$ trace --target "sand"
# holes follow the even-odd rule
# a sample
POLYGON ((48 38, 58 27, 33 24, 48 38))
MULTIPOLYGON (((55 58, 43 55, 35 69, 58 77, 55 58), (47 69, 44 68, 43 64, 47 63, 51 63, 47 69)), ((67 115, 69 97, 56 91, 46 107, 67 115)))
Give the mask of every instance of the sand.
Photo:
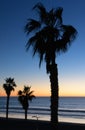
MULTIPOLYGON (((0 118, 0 130, 51 130, 51 126, 49 121, 40 121, 38 120, 39 121, 35 120, 30 120, 18 119, 8 118, 10 119, 0 118)), ((64 122, 58 124, 58 130, 85 130, 85 125, 84 124, 70 123, 62 123, 64 122)))

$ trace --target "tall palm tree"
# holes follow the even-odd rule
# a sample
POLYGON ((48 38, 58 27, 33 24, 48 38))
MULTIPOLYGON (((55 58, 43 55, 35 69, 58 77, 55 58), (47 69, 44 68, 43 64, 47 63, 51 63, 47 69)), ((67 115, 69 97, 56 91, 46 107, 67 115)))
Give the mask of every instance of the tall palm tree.
POLYGON ((25 111, 25 119, 27 119, 27 111, 29 107, 29 101, 33 101, 31 100, 36 96, 33 95, 33 91, 30 91, 31 87, 25 86, 24 87, 23 91, 19 90, 18 93, 18 99, 22 106, 25 111))
POLYGON ((40 61, 39 62, 39 66, 41 66, 41 63, 43 60, 44 59, 46 63, 46 66, 47 74, 49 74, 49 76, 51 84, 51 122, 54 127, 56 123, 57 125, 58 123, 58 93, 59 89, 58 80, 58 70, 56 62, 56 56, 62 52, 66 52, 74 39, 75 39, 77 32, 75 28, 73 26, 69 25, 64 25, 63 23, 62 16, 63 8, 61 7, 59 7, 55 9, 54 8, 48 11, 46 9, 43 5, 42 3, 37 3, 33 8, 33 10, 36 9, 39 15, 39 19, 38 20, 34 19, 28 19, 28 20, 25 26, 25 31, 28 36, 29 34, 29 38, 26 46, 27 51, 31 45, 33 48, 33 56, 38 53, 40 61), (34 34, 33 32, 34 30, 34 34))
POLYGON ((12 91, 14 91, 16 86, 14 79, 15 78, 8 77, 10 78, 6 78, 5 82, 7 82, 3 84, 3 87, 7 95, 7 99, 6 110, 6 117, 8 120, 8 114, 9 102, 10 96, 12 91))

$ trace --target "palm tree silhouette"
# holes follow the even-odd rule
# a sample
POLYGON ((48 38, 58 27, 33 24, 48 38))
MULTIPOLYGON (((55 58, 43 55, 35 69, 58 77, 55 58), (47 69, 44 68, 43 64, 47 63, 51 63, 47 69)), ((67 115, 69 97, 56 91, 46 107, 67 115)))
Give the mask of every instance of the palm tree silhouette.
POLYGON ((33 91, 30 91, 31 87, 28 86, 24 86, 24 87, 23 91, 19 90, 18 93, 18 99, 22 106, 25 111, 25 119, 27 119, 27 111, 29 107, 29 101, 33 101, 31 100, 36 97, 33 95, 33 91))
POLYGON ((6 117, 8 120, 8 115, 9 101, 12 90, 13 91, 16 89, 13 87, 17 87, 16 86, 14 79, 15 78, 8 77, 10 78, 6 78, 5 82, 7 82, 3 84, 3 87, 7 95, 7 99, 6 110, 6 117))
POLYGON ((58 80, 58 70, 56 62, 56 55, 57 53, 57 57, 61 52, 66 52, 74 39, 75 39, 77 32, 75 28, 73 26, 69 25, 64 25, 63 23, 62 16, 63 8, 61 7, 55 8, 57 9, 52 9, 49 11, 47 11, 45 7, 44 7, 42 3, 38 3, 33 7, 33 11, 35 8, 39 15, 39 19, 38 20, 34 19, 28 19, 28 20, 25 26, 25 31, 28 36, 29 34, 29 38, 26 46, 27 51, 31 45, 33 48, 33 56, 38 53, 40 61, 39 62, 39 68, 41 65, 41 63, 43 60, 44 59, 46 63, 46 66, 47 74, 49 74, 49 76, 51 84, 51 122, 54 127, 56 123, 57 125, 58 123, 58 93, 59 89, 58 80), (33 32, 34 30, 34 34, 33 32))

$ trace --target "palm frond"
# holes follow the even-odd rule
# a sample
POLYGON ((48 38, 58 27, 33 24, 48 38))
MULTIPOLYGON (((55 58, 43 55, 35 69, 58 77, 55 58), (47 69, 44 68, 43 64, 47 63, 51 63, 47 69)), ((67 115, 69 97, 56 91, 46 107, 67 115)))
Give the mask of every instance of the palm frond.
POLYGON ((63 34, 61 38, 62 39, 57 40, 56 43, 56 48, 57 52, 66 52, 68 48, 71 44, 74 39, 75 39, 77 35, 77 31, 76 30, 73 26, 68 25, 64 25, 62 26, 63 28, 63 34))
POLYGON ((54 12, 55 17, 58 21, 58 25, 61 24, 62 24, 62 15, 63 9, 64 8, 61 7, 57 8, 54 12))
POLYGON ((66 39, 68 39, 69 42, 73 41, 75 39, 77 32, 75 28, 73 26, 69 25, 64 25, 62 26, 64 30, 63 38, 66 39))
POLYGON ((40 20, 40 22, 45 22, 47 17, 47 12, 45 8, 42 3, 38 2, 40 3, 38 3, 32 8, 35 9, 36 9, 39 14, 40 20))
POLYGON ((31 32, 39 28, 40 28, 41 25, 40 22, 33 19, 28 19, 27 24, 26 24, 24 29, 27 34, 27 35, 31 32))
POLYGON ((19 97, 20 96, 21 96, 23 92, 20 90, 18 92, 19 97))
POLYGON ((30 46, 34 46, 35 41, 36 43, 37 38, 37 34, 36 34, 30 38, 29 39, 25 47, 26 47, 26 51, 28 51, 30 47, 30 46))
POLYGON ((24 86, 24 88, 23 93, 26 94, 30 92, 30 88, 32 87, 24 86))
POLYGON ((28 96, 31 96, 32 95, 34 91, 29 91, 28 96))
POLYGON ((33 95, 32 94, 29 98, 30 101, 34 100, 33 99, 33 98, 37 98, 33 95))
POLYGON ((10 78, 6 78, 5 80, 6 82, 7 83, 3 84, 3 87, 6 92, 6 94, 10 96, 11 92, 12 91, 16 90, 13 88, 17 86, 16 85, 14 81, 14 78, 8 77, 10 78))
POLYGON ((39 65, 40 66, 43 59, 43 56, 45 52, 45 43, 43 37, 44 36, 46 32, 44 31, 40 31, 38 32, 33 36, 30 38, 26 45, 26 49, 28 52, 29 47, 32 46, 33 48, 33 55, 34 57, 37 52, 39 55, 40 60, 39 65))
POLYGON ((34 91, 30 91, 31 87, 27 86, 24 86, 24 87, 23 91, 19 90, 18 93, 18 99, 21 104, 24 110, 25 108, 25 110, 28 109, 29 105, 29 101, 31 101, 35 96, 33 94, 34 91))

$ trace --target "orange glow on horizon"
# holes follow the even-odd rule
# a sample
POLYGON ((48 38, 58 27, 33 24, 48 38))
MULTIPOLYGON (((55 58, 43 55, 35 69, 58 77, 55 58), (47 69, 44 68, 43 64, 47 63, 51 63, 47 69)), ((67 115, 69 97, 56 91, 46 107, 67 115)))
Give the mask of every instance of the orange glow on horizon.
MULTIPOLYGON (((66 97, 70 96, 73 97, 71 96, 75 97, 82 96, 80 97, 85 97, 85 87, 83 86, 81 90, 81 86, 80 88, 81 84, 77 84, 75 81, 74 84, 69 83, 71 84, 68 83, 70 82, 67 82, 63 81, 65 82, 60 82, 59 87, 59 96, 62 97, 60 96, 64 97, 62 96, 66 97)), ((48 84, 45 84, 45 82, 42 84, 38 82, 39 83, 32 84, 31 91, 35 91, 34 92, 33 94, 37 97, 38 96, 50 96, 51 94, 49 82, 48 84)), ((17 95, 19 90, 23 90, 23 85, 21 84, 19 84, 20 87, 17 86, 15 89, 15 91, 12 91, 10 96, 19 96, 17 95)), ((0 88, 0 96, 7 96, 4 89, 1 87, 0 88)))
MULTIPOLYGON (((65 92, 59 92, 59 97, 85 97, 85 93, 77 93, 73 92, 75 93, 65 92)), ((49 93, 45 91, 43 91, 43 92, 39 90, 40 91, 36 91, 35 93, 35 90, 33 94, 37 97, 38 96, 50 96, 51 95, 49 91, 49 93)), ((0 91, 0 96, 7 96, 4 90, 2 91, 0 91)), ((18 96, 17 93, 17 91, 11 92, 11 95, 9 96, 18 96)))

